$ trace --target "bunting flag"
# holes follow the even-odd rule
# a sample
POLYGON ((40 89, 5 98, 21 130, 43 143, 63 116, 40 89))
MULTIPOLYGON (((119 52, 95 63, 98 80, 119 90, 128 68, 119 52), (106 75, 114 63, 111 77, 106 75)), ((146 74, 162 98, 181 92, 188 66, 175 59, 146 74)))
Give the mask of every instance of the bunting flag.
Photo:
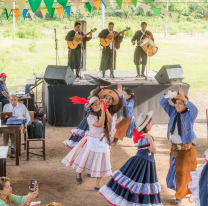
POLYGON ((146 13, 146 12, 150 10, 151 6, 144 4, 143 5, 143 10, 145 15, 146 13))
POLYGON ((177 13, 171 12, 171 14, 173 22, 175 22, 175 21, 177 18, 179 14, 177 13))
POLYGON ((170 12, 166 10, 162 10, 166 17, 168 16, 170 12))
POLYGON ((160 8, 152 7, 153 13, 153 15, 154 17, 158 15, 161 11, 161 9, 160 8))
POLYGON ((22 15, 23 15, 24 20, 25 20, 28 10, 29 9, 23 9, 22 15))
POLYGON ((98 11, 99 11, 100 5, 100 0, 96 0, 95 2, 94 0, 94 4, 98 11))
POLYGON ((80 4, 79 6, 79 10, 82 15, 83 15, 84 11, 84 4, 80 4))
POLYGON ((111 5, 113 6, 113 0, 109 0, 111 5))
POLYGON ((58 3, 63 6, 64 10, 66 8, 67 2, 69 0, 57 0, 58 3))
POLYGON ((78 9, 74 6, 72 6, 71 9, 74 14, 75 16, 76 14, 76 10, 78 9))
POLYGON ((101 1, 105 8, 107 8, 106 4, 102 1, 104 0, 101 0, 101 1))
POLYGON ((39 7, 41 3, 42 0, 28 0, 33 13, 35 13, 39 7))
POLYGON ((203 19, 208 19, 208 17, 204 17, 202 16, 203 19))
POLYGON ((137 0, 131 0, 131 1, 136 8, 137 5, 137 0))
POLYGON ((137 7, 136 5, 135 10, 142 4, 141 2, 137 2, 137 7))
POLYGON ((71 0, 71 1, 76 7, 78 10, 79 6, 80 0, 71 0))
POLYGON ((64 7, 60 7, 56 8, 56 10, 58 14, 60 19, 61 19, 63 8, 64 7))
POLYGON ((16 0, 19 11, 20 14, 22 14, 24 7, 25 9, 26 0, 16 0))
POLYGON ((71 7, 70 6, 66 6, 65 8, 65 12, 66 11, 68 16, 70 17, 70 16, 71 7))
POLYGON ((196 17, 195 16, 195 11, 191 13, 190 16, 196 17))
POLYGON ((129 0, 125 0, 124 8, 130 1, 131 0, 129 0))
POLYGON ((8 15, 7 9, 6 8, 5 10, 7 19, 7 21, 12 12, 12 9, 8 15))
POLYGON ((44 9, 40 9, 43 17, 45 19, 46 14, 47 10, 45 7, 44 9))
POLYGON ((94 0, 88 0, 88 4, 89 2, 92 7, 94 4, 94 0))
POLYGON ((9 13, 10 13, 13 6, 13 4, 14 0, 5 0, 4 3, 8 14, 9 13))
POLYGON ((54 0, 44 0, 44 2, 48 11, 48 12, 51 17, 52 13, 52 7, 54 0))
POLYGON ((102 0, 102 4, 103 2, 106 6, 106 8, 107 8, 109 4, 109 0, 102 0))
POLYGON ((19 9, 13 9, 13 10, 16 20, 18 19, 19 13, 20 12, 19 9))
POLYGON ((33 19, 35 15, 35 13, 33 13, 31 9, 28 9, 28 11, 32 20, 33 20, 33 19))
POLYGON ((52 8, 51 11, 51 15, 50 15, 52 19, 53 17, 55 12, 55 8, 52 8))
POLYGON ((152 2, 152 0, 148 0, 149 4, 153 3, 152 2))
POLYGON ((117 3, 120 8, 122 7, 122 0, 116 0, 117 3))
POLYGON ((0 8, 0 17, 4 9, 2 8, 0 8))
POLYGON ((91 13, 91 4, 89 2, 85 4, 89 12, 91 13))

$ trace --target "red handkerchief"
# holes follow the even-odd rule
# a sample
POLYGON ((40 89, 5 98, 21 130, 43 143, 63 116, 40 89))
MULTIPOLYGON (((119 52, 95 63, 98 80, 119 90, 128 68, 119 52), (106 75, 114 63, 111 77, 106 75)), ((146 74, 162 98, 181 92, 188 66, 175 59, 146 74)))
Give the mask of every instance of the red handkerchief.
POLYGON ((142 138, 144 138, 144 136, 143 136, 139 133, 137 129, 134 129, 133 134, 134 135, 133 138, 134 143, 136 143, 142 138))
POLYGON ((106 112, 107 106, 105 102, 104 102, 105 101, 101 99, 99 102, 100 104, 102 101, 104 105, 104 112, 106 112))

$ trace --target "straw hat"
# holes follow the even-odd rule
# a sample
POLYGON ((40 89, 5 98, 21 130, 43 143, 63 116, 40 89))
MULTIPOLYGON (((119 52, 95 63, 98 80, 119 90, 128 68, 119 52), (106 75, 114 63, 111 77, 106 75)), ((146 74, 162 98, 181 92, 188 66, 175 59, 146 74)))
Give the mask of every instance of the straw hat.
POLYGON ((113 98, 112 103, 112 105, 117 105, 119 102, 119 98, 117 94, 117 93, 112 90, 108 89, 103 89, 105 90, 101 90, 98 95, 99 95, 99 98, 102 99, 107 95, 111 96, 113 98))
POLYGON ((87 110, 89 110, 91 105, 95 102, 99 100, 99 98, 95 96, 94 96, 90 98, 89 103, 86 107, 87 110))
POLYGON ((94 90, 93 89, 90 93, 90 95, 86 98, 89 99, 94 96, 93 95, 94 90))
POLYGON ((137 129, 139 132, 143 130, 148 123, 152 117, 153 113, 153 111, 150 111, 147 115, 143 113, 141 113, 138 117, 136 122, 137 124, 137 129))

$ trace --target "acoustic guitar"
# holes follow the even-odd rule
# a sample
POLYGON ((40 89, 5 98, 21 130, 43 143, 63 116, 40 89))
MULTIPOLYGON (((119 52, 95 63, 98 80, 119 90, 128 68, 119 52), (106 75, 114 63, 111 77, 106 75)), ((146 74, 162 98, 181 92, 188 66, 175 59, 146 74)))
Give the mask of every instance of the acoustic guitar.
POLYGON ((77 35, 75 36, 77 40, 73 39, 73 41, 67 41, 67 43, 69 47, 69 48, 74 49, 76 49, 78 45, 82 43, 82 39, 84 38, 92 32, 94 32, 98 29, 96 28, 93 29, 89 32, 86 34, 82 36, 81 35, 77 35))
POLYGON ((119 35, 123 32, 125 31, 129 31, 130 29, 130 27, 125 27, 127 28, 122 31, 117 33, 109 33, 107 37, 105 38, 100 38, 100 42, 102 46, 109 46, 109 44, 113 41, 115 37, 119 35), (111 39, 107 38, 110 37, 111 37, 111 39))

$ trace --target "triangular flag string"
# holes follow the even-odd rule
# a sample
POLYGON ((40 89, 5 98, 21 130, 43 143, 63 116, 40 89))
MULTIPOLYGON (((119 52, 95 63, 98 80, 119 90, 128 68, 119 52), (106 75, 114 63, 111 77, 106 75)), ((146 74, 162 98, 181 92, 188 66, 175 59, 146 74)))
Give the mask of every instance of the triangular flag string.
POLYGON ((20 12, 19 9, 13 9, 13 10, 16 20, 18 19, 19 13, 20 12))
POLYGON ((91 13, 91 4, 89 2, 84 4, 86 5, 86 6, 89 12, 91 13))
POLYGON ((65 10, 67 3, 67 1, 69 0, 57 0, 57 1, 61 6, 62 4, 62 6, 65 10))
POLYGON ((146 12, 150 10, 151 6, 144 4, 143 5, 143 10, 145 15, 146 13, 146 12))
POLYGON ((170 12, 166 10, 162 10, 166 17, 168 16, 170 12))
POLYGON ((131 0, 125 0, 124 8, 125 7, 131 0))
POLYGON ((45 19, 46 14, 47 10, 45 7, 44 9, 40 9, 43 17, 45 19))
POLYGON ((195 11, 191 13, 190 16, 196 17, 195 16, 195 11))
POLYGON ((65 7, 65 11, 66 11, 68 16, 70 17, 71 6, 67 6, 65 7))
POLYGON ((28 11, 32 20, 33 20, 33 19, 35 15, 35 13, 33 13, 31 9, 28 9, 28 11))
POLYGON ((52 15, 52 7, 54 0, 44 0, 44 2, 48 11, 49 15, 53 16, 52 15))
POLYGON ((9 13, 10 13, 13 6, 13 4, 14 0, 5 0, 4 3, 8 14, 9 13))
POLYGON ((71 1, 76 7, 78 10, 79 6, 80 0, 71 0, 71 1))
POLYGON ((76 10, 77 10, 76 6, 71 6, 71 9, 74 14, 75 16, 76 14, 76 10))
POLYGON ((55 12, 55 8, 52 8, 51 11, 51 15, 50 15, 52 19, 53 17, 55 12))
POLYGON ((179 14, 177 13, 171 12, 171 14, 173 22, 175 22, 175 21, 177 18, 179 14))
POLYGON ((26 0, 16 0, 19 11, 20 14, 22 14, 24 7, 25 9, 26 0))
POLYGON ((131 1, 136 8, 137 5, 137 0, 131 0, 131 1))
POLYGON ((42 0, 28 0, 33 13, 35 13, 37 9, 38 9, 40 5, 42 0))
POLYGON ((158 15, 161 11, 161 9, 154 7, 152 7, 153 12, 153 16, 154 16, 158 15))
POLYGON ((104 0, 101 0, 101 1, 105 8, 107 8, 106 4, 102 1, 104 0))
POLYGON ((7 9, 5 9, 7 19, 8 21, 10 14, 11 16, 12 11, 12 9, 8 15, 7 9))
POLYGON ((117 3, 120 8, 122 7, 122 0, 116 0, 117 3))
POLYGON ((100 5, 100 0, 96 0, 95 2, 94 0, 94 4, 98 11, 99 11, 100 5))
POLYGON ((25 20, 28 10, 29 9, 24 9, 22 13, 24 20, 25 20))
POLYGON ((106 5, 106 9, 107 8, 109 4, 109 0, 102 0, 102 2, 106 5))
POLYGON ((64 7, 60 7, 56 8, 56 10, 58 14, 60 19, 61 19, 63 8, 64 7))
POLYGON ((79 6, 79 10, 81 14, 82 16, 84 12, 84 4, 80 4, 79 6))
POLYGON ((0 8, 0 17, 4 9, 2 8, 0 8))

